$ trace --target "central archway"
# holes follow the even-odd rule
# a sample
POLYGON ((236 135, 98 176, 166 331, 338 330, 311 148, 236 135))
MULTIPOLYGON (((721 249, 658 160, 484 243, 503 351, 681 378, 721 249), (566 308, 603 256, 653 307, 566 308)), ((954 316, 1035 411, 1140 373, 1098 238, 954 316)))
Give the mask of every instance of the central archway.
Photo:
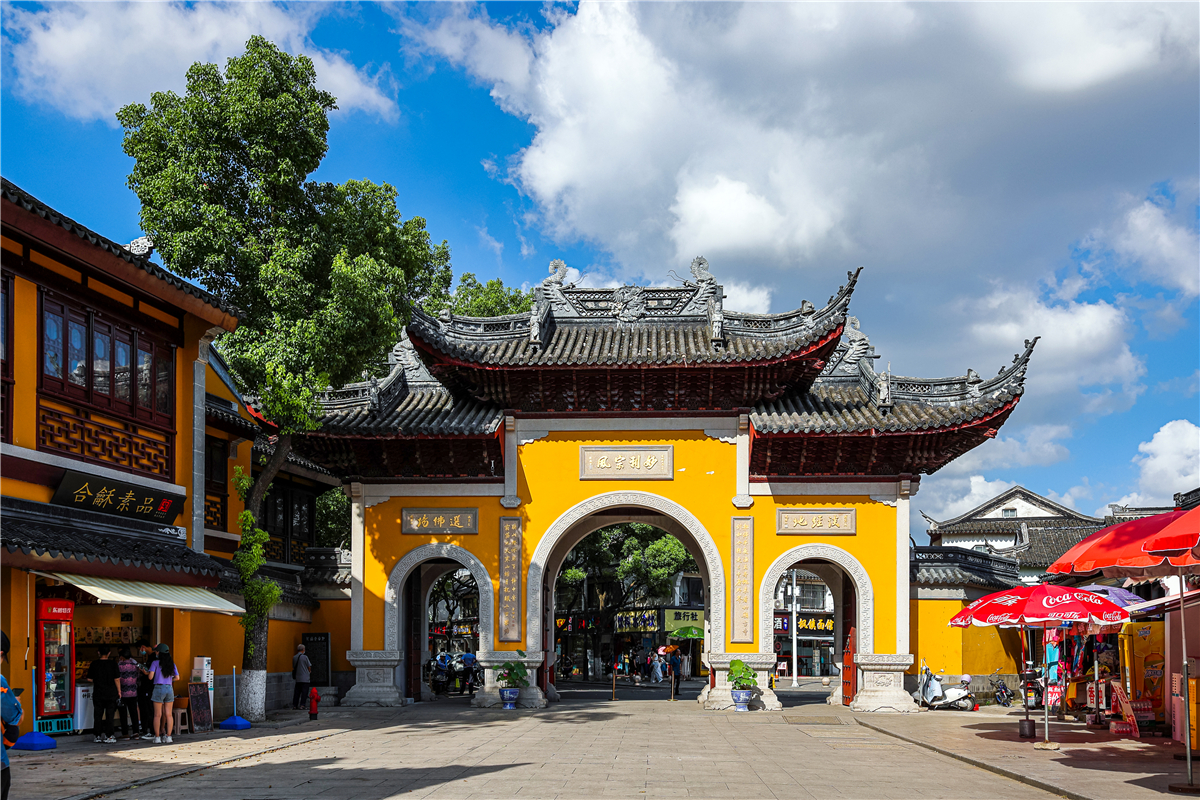
POLYGON ((541 538, 531 558, 526 587, 526 643, 531 654, 544 652, 543 631, 547 624, 545 599, 552 598, 553 586, 545 587, 547 573, 556 573, 567 553, 584 537, 613 520, 600 518, 608 511, 638 509, 666 518, 654 524, 680 539, 693 555, 707 575, 710 643, 709 652, 723 652, 725 640, 725 574, 723 564, 714 540, 705 528, 687 509, 660 495, 636 491, 619 491, 598 495, 581 502, 560 515, 541 538))

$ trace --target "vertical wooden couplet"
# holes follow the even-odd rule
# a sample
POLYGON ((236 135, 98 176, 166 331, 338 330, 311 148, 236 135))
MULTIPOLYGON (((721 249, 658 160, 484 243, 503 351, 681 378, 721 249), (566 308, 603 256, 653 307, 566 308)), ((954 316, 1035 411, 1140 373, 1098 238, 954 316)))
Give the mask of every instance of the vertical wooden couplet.
POLYGON ((522 551, 522 520, 518 517, 501 517, 500 521, 499 630, 499 640, 505 642, 521 642, 520 604, 522 551))
POLYGON ((732 522, 732 554, 733 558, 732 581, 732 613, 730 642, 754 642, 753 565, 753 517, 733 517, 732 522))

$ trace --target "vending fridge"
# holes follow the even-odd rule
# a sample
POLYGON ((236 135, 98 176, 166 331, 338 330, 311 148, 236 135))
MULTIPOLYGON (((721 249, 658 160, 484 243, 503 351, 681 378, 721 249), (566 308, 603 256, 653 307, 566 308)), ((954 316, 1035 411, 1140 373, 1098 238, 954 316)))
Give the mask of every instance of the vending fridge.
POLYGON ((39 599, 36 608, 36 628, 37 638, 36 665, 37 671, 35 708, 39 731, 50 732, 70 731, 75 702, 75 665, 72 623, 74 604, 72 600, 50 599, 39 599))

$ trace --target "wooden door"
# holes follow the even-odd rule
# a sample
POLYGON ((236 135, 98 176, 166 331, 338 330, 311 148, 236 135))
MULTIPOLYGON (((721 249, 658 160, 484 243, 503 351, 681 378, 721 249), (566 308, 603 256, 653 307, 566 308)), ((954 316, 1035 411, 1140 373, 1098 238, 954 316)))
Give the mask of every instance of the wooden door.
POLYGON ((422 669, 421 658, 423 650, 421 639, 422 623, 422 615, 427 614, 421 594, 421 570, 412 571, 404 587, 406 615, 403 621, 404 671, 404 696, 417 700, 421 700, 422 669))
POLYGON ((846 643, 843 653, 842 682, 842 699, 843 705, 849 706, 857 691, 857 668, 854 661, 856 649, 856 633, 855 628, 851 627, 846 639, 846 643))

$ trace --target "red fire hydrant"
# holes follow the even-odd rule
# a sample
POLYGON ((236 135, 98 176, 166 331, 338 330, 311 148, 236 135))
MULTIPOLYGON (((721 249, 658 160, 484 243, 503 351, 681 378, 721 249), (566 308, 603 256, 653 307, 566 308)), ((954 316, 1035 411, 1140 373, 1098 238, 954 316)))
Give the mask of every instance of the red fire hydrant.
POLYGON ((309 696, 309 712, 310 720, 318 720, 318 705, 320 701, 320 695, 315 687, 310 689, 309 696))

